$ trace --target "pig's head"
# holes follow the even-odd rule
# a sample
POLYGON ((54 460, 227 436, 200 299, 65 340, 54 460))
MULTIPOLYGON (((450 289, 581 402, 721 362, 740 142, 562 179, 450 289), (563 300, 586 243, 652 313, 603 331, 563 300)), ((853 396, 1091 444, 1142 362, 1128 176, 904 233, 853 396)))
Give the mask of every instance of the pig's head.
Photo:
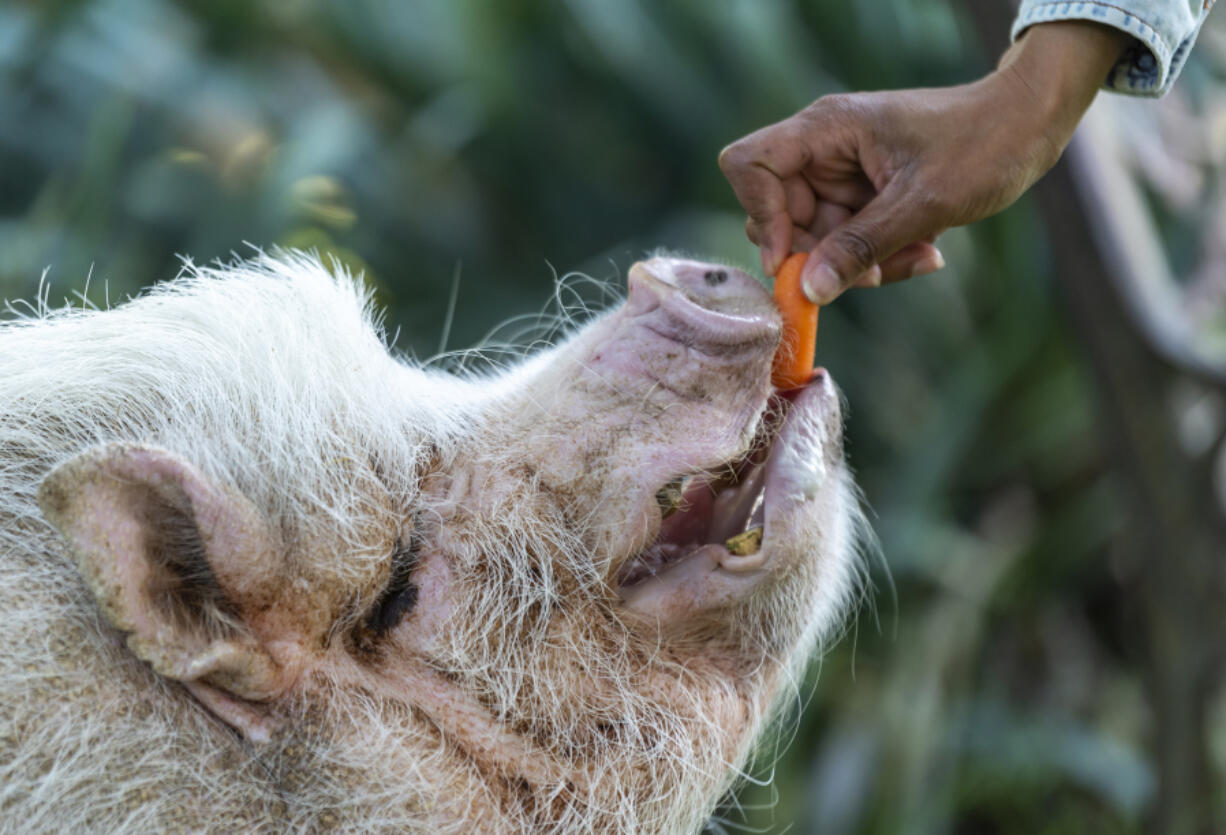
POLYGON ((216 716, 209 746, 235 746, 257 766, 268 789, 259 803, 244 795, 250 817, 282 817, 304 827, 406 827, 427 830, 679 831, 698 828, 744 765, 756 739, 815 643, 831 631, 852 595, 858 509, 842 456, 839 397, 825 372, 785 398, 772 392, 768 375, 781 332, 778 313, 757 280, 731 267, 655 257, 631 267, 627 302, 580 329, 568 341, 490 379, 462 381, 398 364, 379 345, 353 288, 303 259, 224 273, 114 311, 114 351, 138 324, 146 347, 161 335, 192 346, 153 374, 142 402, 105 404, 102 428, 42 480, 38 504, 66 541, 100 613, 152 675, 184 686, 160 733, 183 734, 183 712, 216 716), (250 321, 220 327, 207 309, 212 294, 250 321))

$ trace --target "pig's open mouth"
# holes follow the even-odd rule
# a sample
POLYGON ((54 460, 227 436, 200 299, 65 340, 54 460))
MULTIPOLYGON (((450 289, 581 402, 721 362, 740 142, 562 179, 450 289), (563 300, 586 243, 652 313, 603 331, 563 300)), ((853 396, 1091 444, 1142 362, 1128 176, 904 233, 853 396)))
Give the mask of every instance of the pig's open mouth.
POLYGON ((731 557, 752 555, 760 549, 765 518, 764 496, 768 455, 789 405, 782 397, 774 396, 748 453, 714 470, 677 477, 660 488, 655 495, 663 517, 659 532, 654 542, 623 565, 617 575, 618 586, 625 591, 702 551, 708 551, 719 564, 731 557))

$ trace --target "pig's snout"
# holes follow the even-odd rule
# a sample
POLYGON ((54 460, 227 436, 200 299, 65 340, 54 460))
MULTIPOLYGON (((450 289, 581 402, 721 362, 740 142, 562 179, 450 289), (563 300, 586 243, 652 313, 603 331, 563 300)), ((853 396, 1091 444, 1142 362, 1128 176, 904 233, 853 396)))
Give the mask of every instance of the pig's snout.
POLYGON ((632 315, 652 316, 655 330, 662 335, 692 347, 747 348, 773 347, 778 341, 781 327, 778 313, 766 289, 754 277, 743 271, 729 266, 672 258, 659 257, 633 264, 628 273, 629 292, 628 303, 632 315))

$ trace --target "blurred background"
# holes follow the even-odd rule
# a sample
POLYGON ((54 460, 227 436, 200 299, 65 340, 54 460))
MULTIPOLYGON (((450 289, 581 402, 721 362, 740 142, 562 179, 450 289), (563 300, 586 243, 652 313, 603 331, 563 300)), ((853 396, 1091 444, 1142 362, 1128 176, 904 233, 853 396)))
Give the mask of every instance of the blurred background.
MULTIPOLYGON (((1226 12, 1211 18, 1174 93, 1158 102, 1103 95, 1063 164, 1021 203, 993 219, 942 237, 949 266, 939 275, 877 291, 853 291, 823 313, 818 352, 849 400, 848 446, 882 543, 871 601, 806 682, 799 711, 711 828, 729 832, 906 833, 1226 832, 1226 702, 1222 690, 1226 532, 1226 12)), ((367 274, 403 351, 421 360, 483 341, 530 340, 560 276, 578 270, 598 281, 569 279, 557 298, 570 310, 601 299, 641 255, 661 246, 757 268, 738 207, 714 163, 721 146, 832 91, 960 83, 984 74, 1004 46, 1012 13, 1007 0, 621 0, 8 0, 0 5, 0 299, 35 298, 45 269, 51 301, 112 303, 177 273, 180 254, 202 263, 278 244, 318 249, 367 274)))

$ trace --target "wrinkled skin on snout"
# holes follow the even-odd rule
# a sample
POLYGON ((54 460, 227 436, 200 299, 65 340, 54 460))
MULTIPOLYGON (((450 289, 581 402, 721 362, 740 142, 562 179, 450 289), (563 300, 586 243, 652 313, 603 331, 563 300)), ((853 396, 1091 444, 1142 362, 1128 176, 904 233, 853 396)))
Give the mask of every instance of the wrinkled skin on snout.
POLYGON ((778 396, 768 382, 781 324, 767 293, 751 276, 727 266, 656 257, 629 269, 627 300, 557 345, 496 376, 465 380, 393 360, 372 328, 363 292, 303 256, 284 256, 198 274, 110 312, 59 314, 0 326, 0 493, 1 602, 9 622, 0 706, 16 730, 0 737, 5 809, 36 828, 148 831, 176 826, 211 830, 568 831, 696 831, 735 780, 813 647, 833 630, 852 595, 858 511, 842 456, 838 394, 823 371, 805 389, 778 396), (749 529, 751 546, 727 545, 749 529))

